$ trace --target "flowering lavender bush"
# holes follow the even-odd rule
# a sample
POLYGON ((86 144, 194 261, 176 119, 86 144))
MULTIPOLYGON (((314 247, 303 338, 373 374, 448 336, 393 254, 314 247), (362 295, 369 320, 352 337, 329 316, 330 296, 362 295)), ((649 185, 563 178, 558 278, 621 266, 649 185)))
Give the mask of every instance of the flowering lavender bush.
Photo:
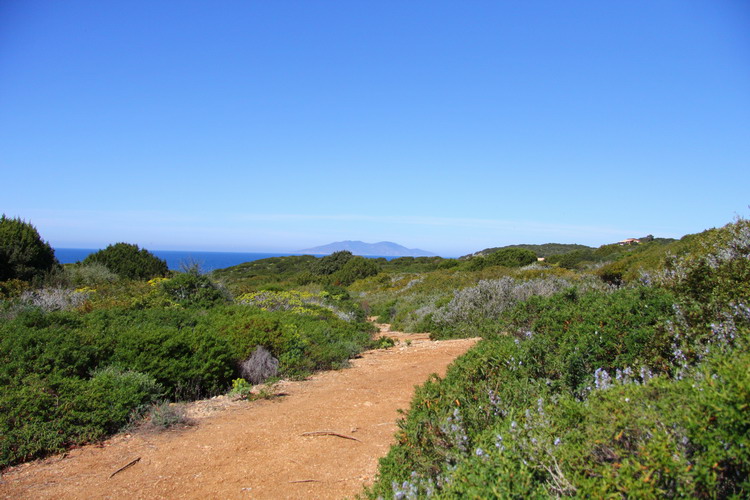
POLYGON ((630 497, 635 498, 744 498, 750 496, 750 337, 750 230, 747 221, 739 221, 691 240, 693 251, 668 261, 665 272, 644 276, 643 284, 606 293, 601 290, 585 292, 568 288, 548 296, 533 293, 523 299, 511 280, 483 283, 455 293, 452 303, 434 313, 436 321, 458 325, 477 324, 491 316, 511 335, 490 337, 454 363, 443 380, 434 379, 418 389, 397 438, 399 443, 381 462, 381 478, 368 492, 369 496, 408 498, 432 495, 442 498, 630 497), (696 250, 695 241, 706 243, 696 250))
POLYGON ((554 277, 520 280, 508 277, 495 280, 482 280, 475 286, 455 291, 453 298, 448 304, 433 313, 432 320, 438 330, 435 336, 439 338, 474 335, 482 331, 486 324, 496 322, 504 312, 534 296, 548 297, 569 288, 576 286, 579 291, 597 290, 608 291, 613 289, 599 280, 591 278, 574 283, 564 278, 554 277))

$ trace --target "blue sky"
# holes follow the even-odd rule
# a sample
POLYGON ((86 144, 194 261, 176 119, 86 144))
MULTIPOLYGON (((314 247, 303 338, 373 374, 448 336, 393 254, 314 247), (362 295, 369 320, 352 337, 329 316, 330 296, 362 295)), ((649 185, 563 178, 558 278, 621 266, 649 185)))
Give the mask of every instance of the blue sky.
POLYGON ((750 4, 745 1, 353 1, 65 1, 5 0, 0 7, 0 212, 30 220, 54 247, 100 247, 122 240, 154 249, 250 251, 292 251, 340 240, 391 241, 448 255, 460 255, 487 247, 516 243, 573 242, 596 245, 647 234, 675 237, 728 223, 736 215, 747 216, 750 199, 750 4))

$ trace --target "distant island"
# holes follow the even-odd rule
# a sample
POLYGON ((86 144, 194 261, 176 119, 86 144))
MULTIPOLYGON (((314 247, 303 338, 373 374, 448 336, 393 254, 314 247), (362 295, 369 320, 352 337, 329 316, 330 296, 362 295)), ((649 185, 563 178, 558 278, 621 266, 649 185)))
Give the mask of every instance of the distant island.
POLYGON ((436 254, 420 249, 410 249, 398 244, 386 241, 375 243, 367 243, 360 241, 348 241, 336 242, 316 247, 300 250, 297 252, 302 254, 323 255, 330 254, 339 251, 350 251, 353 255, 368 256, 397 257, 409 256, 416 257, 423 257, 436 256, 436 254))

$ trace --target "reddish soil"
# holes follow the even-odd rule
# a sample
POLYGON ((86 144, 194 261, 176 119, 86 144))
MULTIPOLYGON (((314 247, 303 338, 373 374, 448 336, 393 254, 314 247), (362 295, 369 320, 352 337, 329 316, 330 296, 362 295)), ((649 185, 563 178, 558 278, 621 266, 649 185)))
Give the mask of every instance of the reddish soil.
POLYGON ((448 365, 472 346, 477 339, 431 341, 423 334, 412 335, 389 331, 389 325, 381 325, 382 332, 399 340, 394 348, 366 352, 346 369, 320 373, 305 381, 285 381, 275 384, 272 389, 278 396, 268 400, 236 401, 223 397, 192 403, 187 410, 195 425, 157 433, 140 432, 117 436, 103 443, 72 450, 66 454, 8 469, 0 477, 0 498, 171 498, 341 498, 355 495, 375 478, 379 458, 385 455, 393 441, 400 409, 407 409, 416 385, 421 384, 432 373, 443 375, 448 365), (114 472, 135 460, 139 461, 112 476, 114 472), (321 431, 340 434, 307 434, 321 431))

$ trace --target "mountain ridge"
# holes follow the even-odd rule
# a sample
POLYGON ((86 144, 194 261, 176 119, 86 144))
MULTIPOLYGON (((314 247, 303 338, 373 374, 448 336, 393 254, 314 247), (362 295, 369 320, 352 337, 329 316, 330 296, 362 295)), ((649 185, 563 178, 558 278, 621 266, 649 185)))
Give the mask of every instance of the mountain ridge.
POLYGON ((411 256, 414 257, 420 257, 437 256, 434 253, 416 248, 410 249, 396 243, 387 241, 383 241, 375 243, 367 243, 355 240, 345 240, 297 251, 300 253, 316 255, 325 255, 340 251, 350 251, 353 255, 368 256, 397 257, 411 256))

